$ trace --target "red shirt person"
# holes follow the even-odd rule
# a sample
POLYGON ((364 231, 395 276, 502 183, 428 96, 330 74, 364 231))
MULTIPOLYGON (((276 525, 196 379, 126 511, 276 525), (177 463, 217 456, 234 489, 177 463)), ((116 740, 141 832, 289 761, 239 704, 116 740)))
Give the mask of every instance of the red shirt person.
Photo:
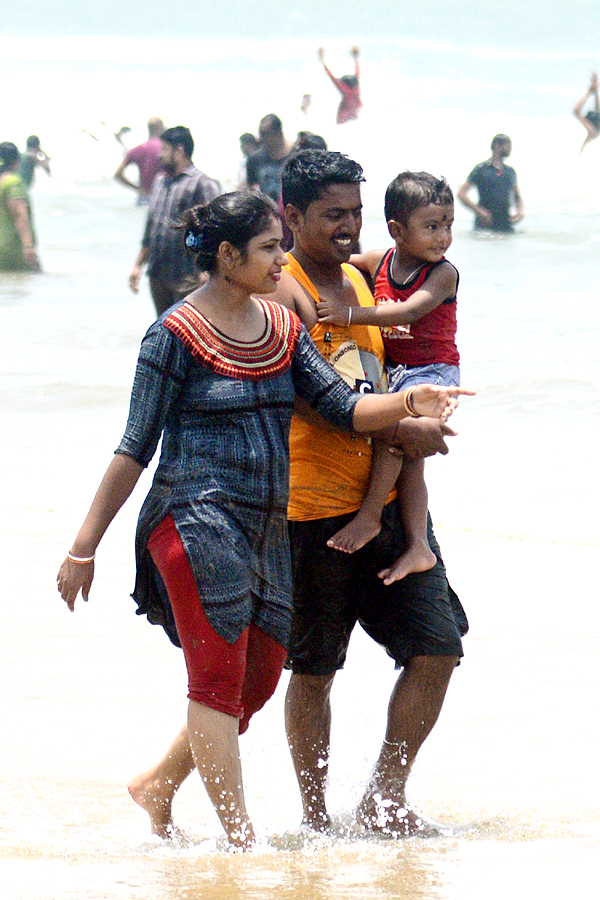
POLYGON ((336 78, 326 64, 324 58, 324 48, 319 48, 318 57, 328 75, 340 92, 342 96, 337 112, 336 121, 338 125, 358 117, 358 112, 362 105, 359 81, 360 74, 359 65, 359 47, 352 47, 350 52, 355 62, 355 70, 354 75, 346 75, 336 78))

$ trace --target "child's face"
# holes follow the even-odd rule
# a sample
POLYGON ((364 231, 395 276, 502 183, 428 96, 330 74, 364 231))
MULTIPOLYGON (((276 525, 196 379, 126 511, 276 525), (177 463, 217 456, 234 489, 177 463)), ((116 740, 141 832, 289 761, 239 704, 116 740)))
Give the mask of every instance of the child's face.
POLYGON ((452 227, 454 219, 454 204, 441 205, 431 204, 415 210, 409 217, 407 226, 395 221, 393 230, 390 222, 390 230, 402 254, 422 262, 437 262, 442 259, 452 242, 452 227))

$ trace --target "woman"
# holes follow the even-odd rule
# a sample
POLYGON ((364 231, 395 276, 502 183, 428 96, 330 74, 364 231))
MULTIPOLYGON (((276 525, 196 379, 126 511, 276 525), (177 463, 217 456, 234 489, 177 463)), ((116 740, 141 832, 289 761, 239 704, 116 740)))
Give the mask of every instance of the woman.
POLYGON ((355 395, 323 359, 293 312, 253 295, 274 292, 286 259, 281 249, 282 227, 275 205, 267 198, 246 191, 219 196, 206 206, 187 211, 183 237, 200 271, 207 271, 210 279, 152 325, 142 343, 126 432, 57 578, 59 592, 72 611, 79 590, 86 600, 92 583, 95 550, 109 523, 126 500, 163 435, 161 456, 151 490, 141 510, 136 538, 137 575, 134 597, 151 622, 161 623, 173 641, 183 646, 189 678, 188 736, 195 763, 231 844, 246 849, 254 843, 254 832, 245 807, 238 742, 251 717, 274 693, 285 659, 291 615, 291 578, 286 520, 289 463, 288 433, 296 392, 335 426, 364 432, 392 424, 408 414, 449 416, 459 390, 420 385, 411 395, 355 395))
POLYGON ((36 238, 32 222, 31 209, 27 190, 18 172, 21 161, 20 154, 16 145, 10 142, 1 142, 0 147, 0 271, 40 271, 40 266, 35 247, 36 238))

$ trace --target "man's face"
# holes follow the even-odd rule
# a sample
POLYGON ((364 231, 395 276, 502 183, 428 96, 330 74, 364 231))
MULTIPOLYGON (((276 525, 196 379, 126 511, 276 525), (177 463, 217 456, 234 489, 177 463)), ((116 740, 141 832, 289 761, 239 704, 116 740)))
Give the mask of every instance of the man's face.
POLYGON ((291 214, 289 220, 290 227, 294 234, 295 244, 317 263, 327 265, 337 265, 347 262, 359 239, 362 222, 362 207, 359 183, 331 184, 324 192, 319 199, 310 203, 304 214, 294 207, 290 207, 291 214))
POLYGON ((177 172, 178 158, 178 148, 168 143, 161 141, 161 151, 160 156, 163 167, 169 174, 174 174, 177 172))
POLYGON ((273 150, 278 150, 281 140, 281 135, 279 131, 273 129, 269 123, 259 123, 259 139, 263 148, 268 153, 273 150))
POLYGON ((510 156, 512 148, 511 141, 509 140, 501 143, 499 148, 500 154, 502 158, 507 158, 510 156))

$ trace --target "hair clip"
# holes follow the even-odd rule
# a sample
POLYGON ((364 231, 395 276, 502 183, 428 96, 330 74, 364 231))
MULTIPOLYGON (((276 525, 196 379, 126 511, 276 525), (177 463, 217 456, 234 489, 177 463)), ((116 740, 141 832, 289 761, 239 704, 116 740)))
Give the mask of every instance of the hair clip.
POLYGON ((201 245, 201 237, 198 236, 191 231, 187 231, 185 238, 185 245, 188 249, 195 250, 199 249, 201 245))

